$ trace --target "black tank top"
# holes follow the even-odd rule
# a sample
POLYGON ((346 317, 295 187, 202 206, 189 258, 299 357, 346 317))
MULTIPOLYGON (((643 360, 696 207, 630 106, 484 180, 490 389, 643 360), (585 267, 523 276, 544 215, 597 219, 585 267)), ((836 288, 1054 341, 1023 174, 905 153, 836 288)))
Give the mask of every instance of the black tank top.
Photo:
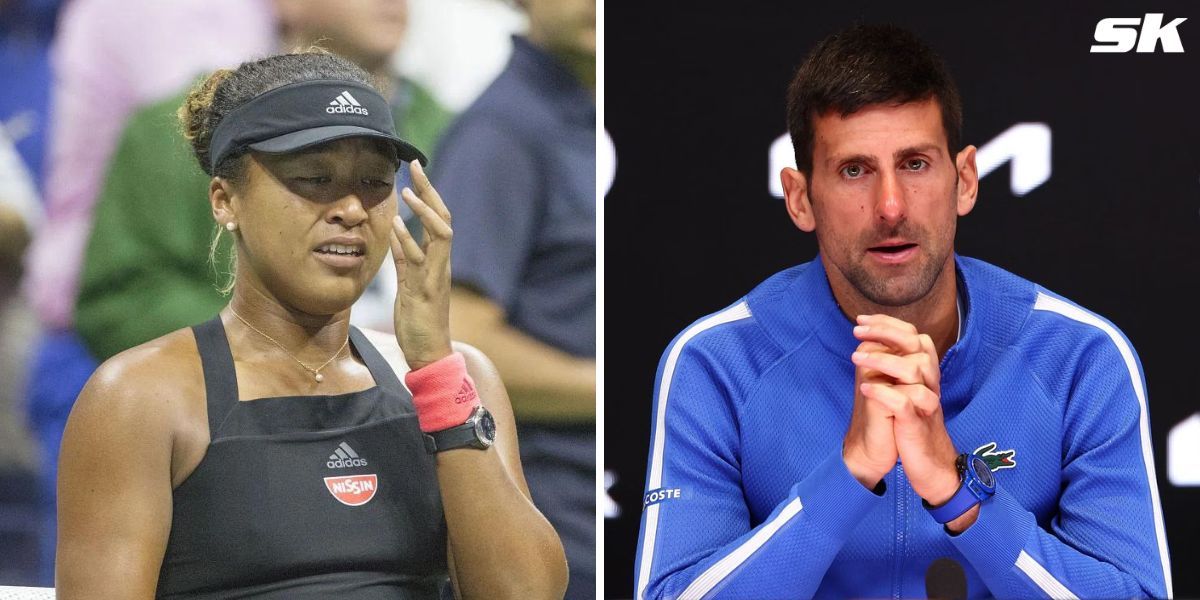
POLYGON ((173 491, 173 520, 156 591, 159 598, 219 599, 238 598, 450 598, 446 552, 446 528, 433 457, 426 453, 410 396, 382 356, 357 328, 351 327, 350 342, 377 384, 366 391, 335 395, 282 397, 239 402, 234 364, 220 317, 193 328, 204 372, 211 442, 195 471, 173 491))

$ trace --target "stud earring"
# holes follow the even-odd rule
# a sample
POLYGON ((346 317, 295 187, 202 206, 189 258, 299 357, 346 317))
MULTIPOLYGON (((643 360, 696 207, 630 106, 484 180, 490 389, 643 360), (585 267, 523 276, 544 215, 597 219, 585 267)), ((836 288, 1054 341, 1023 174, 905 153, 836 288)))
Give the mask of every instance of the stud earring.
POLYGON ((236 230, 238 225, 234 222, 226 222, 225 227, 228 231, 232 232, 236 230))

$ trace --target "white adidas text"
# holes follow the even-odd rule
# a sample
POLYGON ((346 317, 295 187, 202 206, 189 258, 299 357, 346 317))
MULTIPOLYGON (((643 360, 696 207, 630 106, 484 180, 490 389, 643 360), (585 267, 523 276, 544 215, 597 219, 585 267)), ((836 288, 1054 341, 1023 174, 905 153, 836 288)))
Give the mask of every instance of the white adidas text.
POLYGON ((327 468, 342 468, 364 466, 368 466, 367 460, 360 458, 354 458, 352 459, 343 459, 331 460, 327 462, 327 468))
POLYGON ((326 108, 326 111, 331 114, 336 113, 352 113, 364 115, 369 115, 367 109, 361 107, 347 106, 340 106, 331 106, 326 108))

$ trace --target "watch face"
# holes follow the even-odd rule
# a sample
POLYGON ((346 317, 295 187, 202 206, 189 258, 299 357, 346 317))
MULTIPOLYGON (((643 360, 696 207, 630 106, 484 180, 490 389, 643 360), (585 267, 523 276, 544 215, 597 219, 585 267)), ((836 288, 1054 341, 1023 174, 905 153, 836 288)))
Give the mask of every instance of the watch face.
POLYGON ((483 409, 476 422, 476 432, 480 440, 489 445, 493 444, 495 437, 495 423, 491 413, 483 409))
POLYGON ((977 456, 972 458, 972 465, 976 476, 980 483, 986 487, 990 488, 994 486, 994 477, 986 462, 977 456))

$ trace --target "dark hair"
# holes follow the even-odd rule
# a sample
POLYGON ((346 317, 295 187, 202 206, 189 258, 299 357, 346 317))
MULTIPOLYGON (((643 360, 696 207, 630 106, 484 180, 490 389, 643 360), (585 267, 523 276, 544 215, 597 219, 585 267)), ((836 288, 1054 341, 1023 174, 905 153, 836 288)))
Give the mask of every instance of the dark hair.
POLYGON ((958 90, 943 60, 933 49, 911 32, 892 25, 857 25, 822 39, 798 68, 787 92, 787 120, 798 169, 811 178, 814 140, 813 117, 835 110, 842 116, 850 115, 867 106, 886 103, 898 104, 934 98, 938 101, 951 159, 959 149, 962 125, 962 108, 958 90))
POLYGON ((190 142, 194 154, 206 174, 236 180, 243 172, 242 153, 232 153, 213 169, 210 165, 209 148, 213 133, 225 116, 245 103, 263 93, 288 84, 312 80, 333 79, 357 82, 380 89, 378 83, 359 66, 346 59, 317 48, 301 52, 278 55, 243 63, 233 70, 225 69, 217 70, 193 88, 177 112, 184 136, 190 142))

